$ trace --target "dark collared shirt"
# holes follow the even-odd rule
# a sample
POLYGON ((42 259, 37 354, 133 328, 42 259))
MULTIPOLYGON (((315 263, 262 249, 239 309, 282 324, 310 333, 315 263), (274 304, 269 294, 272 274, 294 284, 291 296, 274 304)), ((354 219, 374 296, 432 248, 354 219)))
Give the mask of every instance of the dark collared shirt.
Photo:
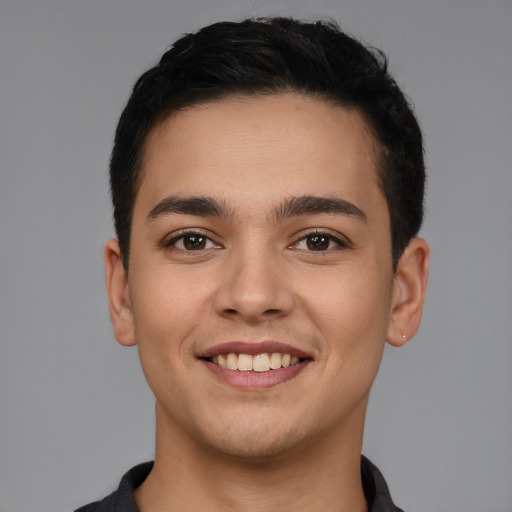
MULTIPOLYGON (((80 508, 74 512, 139 512, 134 497, 134 490, 141 485, 149 474, 153 466, 153 462, 148 462, 134 467, 129 472, 125 474, 121 481, 118 490, 105 498, 101 501, 95 502, 80 508)), ((369 512, 403 512, 403 510, 395 506, 392 501, 387 484, 379 470, 367 459, 363 456, 361 460, 361 472, 364 492, 369 506, 369 512)))

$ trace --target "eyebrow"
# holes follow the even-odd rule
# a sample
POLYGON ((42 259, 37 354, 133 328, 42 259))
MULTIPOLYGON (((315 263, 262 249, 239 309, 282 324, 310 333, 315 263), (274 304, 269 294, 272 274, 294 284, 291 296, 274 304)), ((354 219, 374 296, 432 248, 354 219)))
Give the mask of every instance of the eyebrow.
MULTIPOLYGON (((280 223, 291 217, 299 216, 325 214, 335 214, 358 218, 367 223, 367 215, 354 204, 340 198, 305 195, 287 199, 273 210, 271 215, 275 223, 280 223)), ((198 216, 218 217, 227 220, 231 219, 234 212, 228 206, 226 202, 212 197, 204 196, 195 196, 182 198, 175 196, 168 196, 155 205, 147 216, 146 222, 150 223, 160 217, 170 214, 180 214, 198 216)))
POLYGON ((169 196, 158 203, 148 214, 146 220, 149 223, 162 216, 170 214, 181 214, 199 216, 207 216, 218 217, 228 219, 232 216, 232 213, 224 201, 221 201, 214 198, 203 196, 197 196, 182 198, 175 196, 169 196))
POLYGON ((293 197, 288 199, 281 205, 274 210, 273 215, 275 222, 279 223, 291 217, 306 215, 331 214, 339 214, 357 218, 365 222, 368 221, 367 216, 362 210, 355 205, 340 198, 305 195, 298 197, 293 197))

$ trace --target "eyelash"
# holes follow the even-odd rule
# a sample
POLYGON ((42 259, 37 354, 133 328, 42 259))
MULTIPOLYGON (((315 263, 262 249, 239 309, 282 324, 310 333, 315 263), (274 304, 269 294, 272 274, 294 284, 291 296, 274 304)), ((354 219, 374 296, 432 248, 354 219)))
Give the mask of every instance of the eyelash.
MULTIPOLYGON (((185 230, 177 233, 170 239, 164 240, 160 245, 165 249, 169 249, 191 253, 204 251, 213 248, 218 249, 223 247, 220 244, 216 243, 211 236, 199 230, 185 230), (198 249, 188 249, 184 247, 178 247, 176 246, 179 241, 193 236, 204 239, 206 244, 213 244, 213 247, 202 247, 198 249)), ((305 234, 299 239, 288 247, 289 249, 300 250, 307 252, 314 252, 323 253, 338 249, 339 250, 352 248, 350 241, 335 236, 329 233, 318 231, 314 231, 305 234), (328 244, 327 248, 318 250, 307 248, 302 248, 298 245, 304 242, 307 244, 308 239, 313 237, 324 238, 328 244), (330 248, 331 242, 334 242, 335 246, 330 248)))
POLYGON ((216 243, 211 236, 199 230, 185 230, 175 234, 172 238, 164 240, 161 245, 165 249, 172 249, 185 252, 201 252, 206 249, 217 248, 221 248, 220 244, 216 243), (181 240, 183 240, 188 237, 192 238, 194 236, 202 238, 208 243, 212 244, 216 247, 210 247, 198 249, 189 249, 176 247, 176 244, 181 240))
POLYGON ((314 231, 305 234, 296 242, 289 247, 295 249, 303 250, 307 252, 317 252, 324 253, 333 250, 337 250, 348 249, 352 247, 351 243, 346 239, 341 238, 333 235, 332 234, 319 231, 314 231), (324 250, 320 250, 316 251, 313 249, 302 249, 297 246, 302 242, 307 243, 308 238, 313 238, 311 237, 325 238, 328 242, 329 246, 334 241, 335 247, 328 247, 324 250))

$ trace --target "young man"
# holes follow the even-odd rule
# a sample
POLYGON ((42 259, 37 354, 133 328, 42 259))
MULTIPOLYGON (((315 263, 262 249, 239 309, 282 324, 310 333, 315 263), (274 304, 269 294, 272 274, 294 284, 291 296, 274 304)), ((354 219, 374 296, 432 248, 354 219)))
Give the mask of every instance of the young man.
POLYGON ((114 334, 121 345, 138 345, 142 368, 156 399, 156 461, 138 466, 125 475, 118 490, 102 501, 80 508, 80 512, 265 511, 397 512, 381 474, 361 453, 364 421, 369 392, 379 366, 385 342, 399 347, 415 334, 420 323, 428 273, 428 245, 416 235, 422 222, 424 179, 422 139, 415 117, 394 80, 387 74, 385 59, 327 23, 301 23, 287 18, 216 24, 182 38, 137 83, 119 122, 111 163, 111 183, 118 240, 110 240, 105 247, 106 277, 114 334))

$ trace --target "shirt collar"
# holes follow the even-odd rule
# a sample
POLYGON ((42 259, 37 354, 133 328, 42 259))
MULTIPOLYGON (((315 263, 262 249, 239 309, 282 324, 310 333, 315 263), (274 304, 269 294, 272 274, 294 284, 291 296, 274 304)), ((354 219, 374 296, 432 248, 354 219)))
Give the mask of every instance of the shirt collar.
MULTIPOLYGON (((366 457, 362 456, 361 461, 361 473, 363 485, 363 489, 369 506, 368 512, 403 512, 403 510, 395 506, 393 502, 387 485, 382 474, 374 464, 369 461, 366 457)), ((149 474, 153 466, 153 462, 147 462, 134 467, 124 475, 121 481, 117 492, 112 495, 115 499, 119 508, 114 510, 119 510, 125 512, 139 512, 134 496, 134 490, 142 484, 149 474)))

